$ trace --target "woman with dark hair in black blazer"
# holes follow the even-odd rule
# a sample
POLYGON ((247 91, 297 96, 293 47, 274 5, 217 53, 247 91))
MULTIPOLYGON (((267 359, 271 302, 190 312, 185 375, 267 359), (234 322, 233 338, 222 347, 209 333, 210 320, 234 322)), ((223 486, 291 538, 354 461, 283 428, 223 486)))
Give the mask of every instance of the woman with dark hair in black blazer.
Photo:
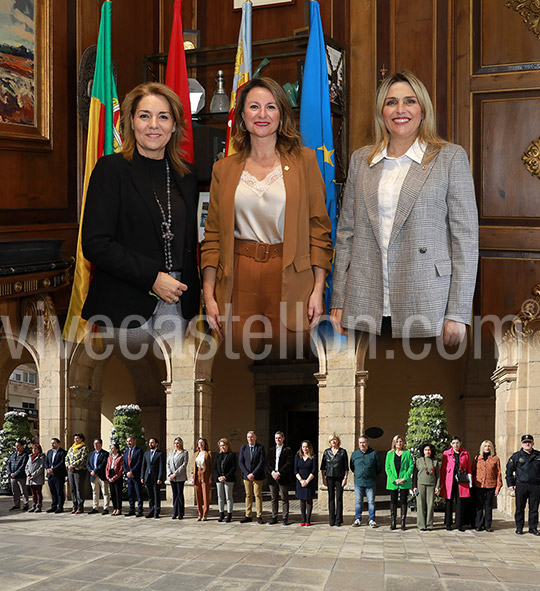
POLYGON ((112 516, 117 516, 122 514, 122 498, 123 476, 123 458, 118 444, 112 443, 110 447, 110 452, 107 459, 106 472, 106 476, 108 481, 113 509, 112 516))
POLYGON ((183 337, 185 323, 199 311, 200 288, 196 258, 198 189, 196 179, 191 167, 180 158, 179 151, 184 129, 183 109, 178 96, 165 85, 153 82, 139 85, 127 94, 122 106, 122 127, 124 138, 121 152, 100 158, 93 171, 88 187, 82 231, 83 254, 95 267, 82 313, 83 319, 92 320, 94 316, 97 324, 130 330, 127 335, 136 340, 146 340, 148 334, 183 337))
POLYGON ((343 490, 347 482, 349 467, 348 455, 346 450, 340 447, 341 443, 340 437, 336 433, 332 433, 328 440, 330 447, 324 451, 320 468, 322 474, 323 484, 328 488, 328 499, 329 521, 330 526, 341 526, 343 522, 343 490))
POLYGON ((218 499, 219 517, 218 522, 226 521, 228 523, 232 521, 233 503, 233 490, 236 479, 236 470, 237 464, 235 455, 230 449, 230 444, 228 438, 221 438, 218 442, 220 452, 215 457, 213 467, 218 499), (227 507, 227 516, 225 520, 225 502, 227 507))

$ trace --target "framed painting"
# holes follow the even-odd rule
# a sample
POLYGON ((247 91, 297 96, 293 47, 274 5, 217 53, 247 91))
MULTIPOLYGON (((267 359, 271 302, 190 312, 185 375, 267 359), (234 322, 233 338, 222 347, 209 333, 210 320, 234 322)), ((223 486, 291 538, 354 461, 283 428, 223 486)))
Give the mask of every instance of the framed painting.
MULTIPOLYGON (((252 0, 252 4, 253 8, 283 5, 290 5, 294 4, 296 0, 252 0)), ((233 0, 233 10, 241 10, 244 0, 233 0)))
POLYGON ((51 149, 51 56, 51 22, 52 0, 3 0, 0 4, 0 149, 8 149, 47 150, 51 149))

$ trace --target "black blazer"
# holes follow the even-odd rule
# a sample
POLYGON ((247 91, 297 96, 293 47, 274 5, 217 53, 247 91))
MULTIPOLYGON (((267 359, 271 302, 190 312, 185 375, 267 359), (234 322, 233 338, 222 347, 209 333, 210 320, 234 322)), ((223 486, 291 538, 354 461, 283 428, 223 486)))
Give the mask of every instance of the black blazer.
POLYGON ((227 482, 236 482, 236 457, 234 452, 228 451, 230 452, 220 453, 214 455, 213 471, 214 475, 214 481, 218 483, 218 477, 224 476, 227 482))
POLYGON ((165 457, 164 453, 158 449, 154 451, 153 459, 152 456, 151 450, 147 450, 144 454, 141 472, 141 480, 156 482, 158 479, 164 482, 166 478, 165 457))
POLYGON ((239 463, 244 480, 247 480, 247 475, 253 473, 256 480, 263 480, 264 478, 265 455, 264 448, 260 443, 255 442, 252 457, 251 459, 249 445, 247 444, 242 445, 239 455, 239 463))
MULTIPOLYGON (((136 150, 130 163, 120 154, 107 155, 99 159, 92 173, 87 193, 82 230, 82 244, 84 255, 95 267, 88 294, 82 312, 83 318, 88 319, 96 315, 103 315, 110 318, 115 327, 119 327, 127 316, 133 315, 140 316, 146 323, 154 311, 158 299, 149 294, 159 271, 164 271, 164 246, 161 229, 162 217, 141 157, 136 150)), ((195 174, 191 172, 181 178, 171 165, 171 173, 185 203, 186 217, 182 280, 189 288, 180 298, 183 317, 189 320, 199 312, 200 284, 197 263, 198 230, 197 223, 198 189, 195 174)))
POLYGON ((140 480, 141 476, 141 470, 143 458, 143 450, 136 446, 132 449, 131 466, 129 468, 129 447, 125 449, 123 456, 123 465, 124 473, 127 475, 128 472, 132 472, 133 476, 136 480, 140 480))
POLYGON ((101 480, 107 480, 106 471, 107 460, 109 456, 109 452, 103 449, 102 448, 99 452, 93 451, 88 455, 87 464, 87 469, 90 474, 90 481, 93 482, 95 477, 91 473, 93 470, 101 480), (95 458, 95 454, 99 454, 97 463, 96 468, 94 468, 95 458))
POLYGON ((278 470, 280 474, 279 480, 275 481, 271 474, 275 469, 276 447, 272 447, 269 451, 266 462, 266 469, 268 482, 270 485, 275 484, 290 485, 292 480, 293 454, 291 448, 283 446, 278 463, 278 470))
POLYGON ((45 470, 52 469, 53 471, 53 475, 46 473, 47 478, 57 478, 63 480, 67 477, 67 470, 65 464, 66 450, 62 448, 59 448, 56 453, 53 464, 53 450, 49 449, 47 452, 45 462, 45 470))

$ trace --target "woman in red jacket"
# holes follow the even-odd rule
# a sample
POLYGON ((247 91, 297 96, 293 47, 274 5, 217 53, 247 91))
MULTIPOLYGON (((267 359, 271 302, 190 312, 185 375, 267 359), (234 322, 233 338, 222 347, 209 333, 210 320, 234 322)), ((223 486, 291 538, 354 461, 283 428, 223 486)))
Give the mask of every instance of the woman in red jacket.
POLYGON ((456 525, 459 531, 464 531, 464 499, 471 497, 470 489, 472 486, 472 472, 469 452, 461 448, 462 443, 460 437, 454 436, 451 440, 451 448, 443 453, 440 475, 441 487, 441 496, 446 499, 445 514, 445 525, 447 530, 452 530, 452 521, 453 503, 455 498, 456 504, 456 512, 455 519, 456 525))
POLYGON ((474 459, 472 469, 473 467, 474 482, 476 501, 476 531, 484 530, 491 533, 492 515, 492 507, 494 496, 497 496, 502 486, 502 479, 500 462, 499 458, 495 454, 493 443, 489 440, 484 440, 480 446, 479 454, 474 459))
POLYGON ((121 515, 122 502, 123 468, 123 459, 118 446, 116 443, 112 443, 110 447, 110 454, 107 460, 106 471, 106 476, 109 483, 111 498, 113 506, 113 511, 112 516, 116 516, 121 515))

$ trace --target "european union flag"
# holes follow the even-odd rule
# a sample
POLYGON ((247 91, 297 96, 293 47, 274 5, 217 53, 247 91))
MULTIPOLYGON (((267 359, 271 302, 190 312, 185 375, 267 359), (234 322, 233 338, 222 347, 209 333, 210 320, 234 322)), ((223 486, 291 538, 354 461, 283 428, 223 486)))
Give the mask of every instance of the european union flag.
MULTIPOLYGON (((329 82, 324 38, 320 14, 319 3, 315 0, 310 0, 310 30, 302 83, 300 118, 300 129, 303 139, 304 145, 316 151, 318 162, 326 187, 326 204, 332 227, 331 233, 332 243, 335 242, 337 223, 337 202, 335 177, 333 133, 332 127, 329 90, 329 82)), ((325 293, 325 303, 328 312, 332 288, 331 274, 328 275, 325 293)))

